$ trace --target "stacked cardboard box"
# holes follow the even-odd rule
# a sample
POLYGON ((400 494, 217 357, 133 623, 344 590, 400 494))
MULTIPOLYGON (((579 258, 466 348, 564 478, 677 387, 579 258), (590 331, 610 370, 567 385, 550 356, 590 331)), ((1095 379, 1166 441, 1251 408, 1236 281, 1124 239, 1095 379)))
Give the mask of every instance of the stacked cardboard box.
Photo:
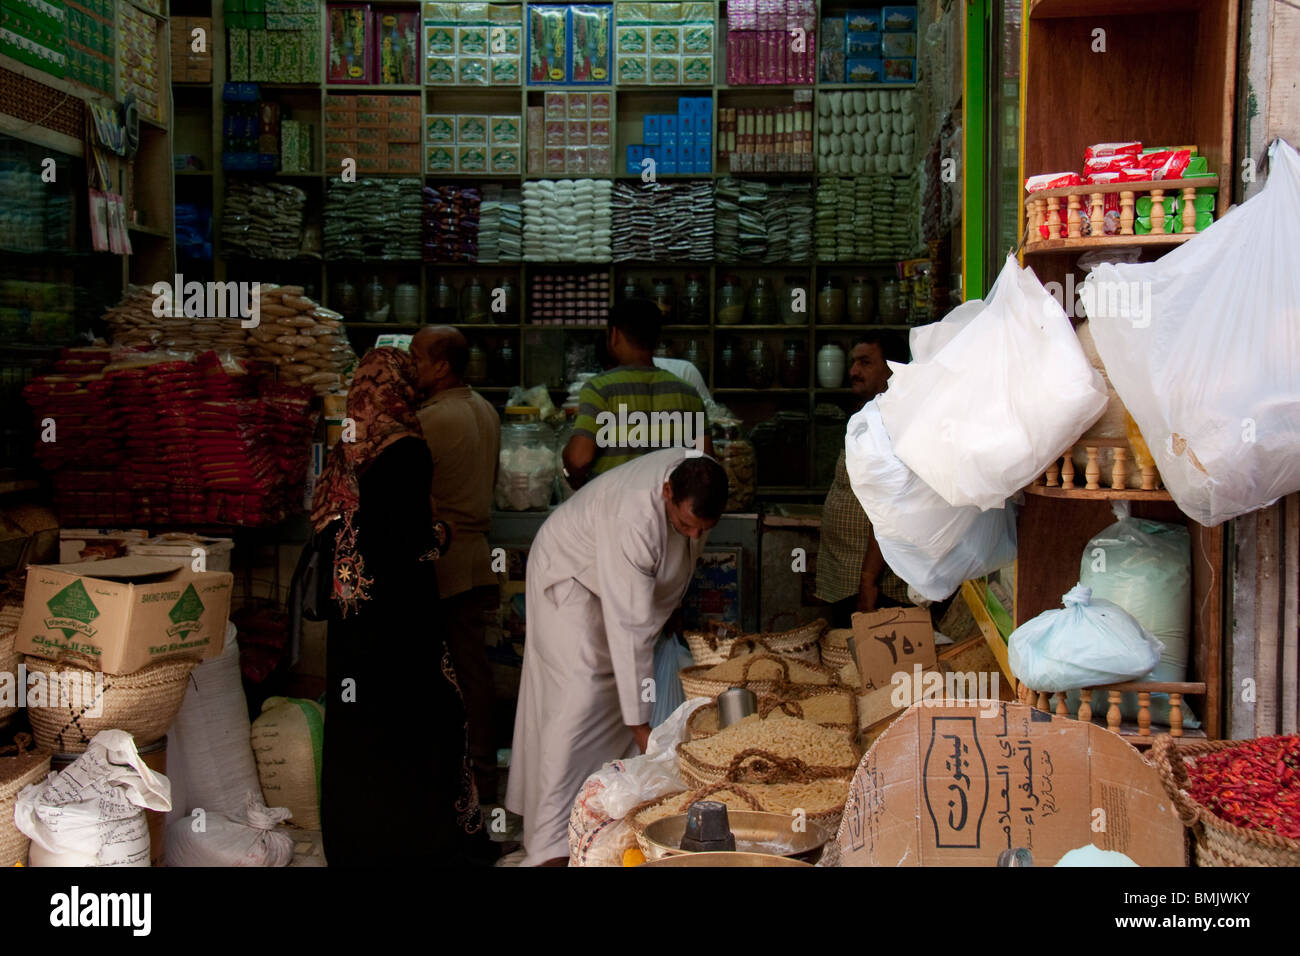
POLYGON ((814 168, 812 145, 813 107, 811 98, 790 106, 742 109, 728 108, 719 111, 719 154, 728 158, 730 172, 812 172, 814 168))
POLYGON ((356 159, 358 174, 397 173, 418 174, 420 170, 420 95, 376 95, 326 94, 324 116, 325 125, 324 142, 326 171, 335 172, 345 159, 356 159))
POLYGON ((314 127, 308 123, 292 120, 283 120, 280 125, 280 172, 309 172, 315 170, 315 155, 313 151, 314 139, 314 127))
POLYGON ((615 28, 616 71, 619 84, 708 85, 713 81, 715 15, 714 4, 704 2, 668 3, 618 2, 615 6, 616 23, 615 28))
POLYGON ((173 16, 171 20, 171 68, 173 81, 184 82, 210 83, 212 79, 212 26, 210 17, 189 17, 173 16))
POLYGON ((51 3, 44 0, 0 0, 0 53, 59 78, 65 75, 67 63, 65 40, 65 12, 61 3, 51 3))
POLYGON ((713 144, 712 137, 712 97, 679 97, 677 114, 648 114, 644 116, 642 143, 627 146, 626 171, 629 175, 641 175, 643 160, 653 159, 656 175, 675 175, 708 173, 712 171, 713 144))
POLYGON ((115 37, 113 0, 70 0, 63 4, 66 24, 65 38, 66 70, 67 78, 113 96, 115 87, 115 37))
POLYGON ((116 45, 118 72, 117 96, 123 98, 134 92, 140 117, 159 123, 166 122, 166 102, 161 92, 162 50, 158 41, 158 31, 163 25, 158 19, 128 3, 119 5, 118 21, 120 32, 116 45))
POLYGON ((547 92, 543 107, 529 107, 528 112, 528 170, 531 175, 604 175, 611 172, 612 130, 609 93, 563 92, 547 92))
POLYGON ((521 171, 522 153, 521 117, 516 114, 430 114, 425 118, 426 134, 426 173, 470 173, 517 174, 521 171))
POLYGON ((228 72, 230 80, 286 83, 319 82, 323 74, 321 30, 321 5, 311 0, 225 0, 225 22, 228 29, 228 72))
POLYGON ((520 86, 524 47, 522 4, 437 2, 425 2, 423 12, 425 44, 425 81, 427 85, 520 86))

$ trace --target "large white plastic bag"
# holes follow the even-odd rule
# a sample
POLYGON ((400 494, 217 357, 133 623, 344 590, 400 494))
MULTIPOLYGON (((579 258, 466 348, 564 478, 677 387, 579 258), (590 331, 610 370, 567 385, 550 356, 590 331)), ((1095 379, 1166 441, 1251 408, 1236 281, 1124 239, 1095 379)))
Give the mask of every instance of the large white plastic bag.
POLYGON ((1043 612, 1014 631, 1008 641, 1010 670, 1016 678, 1035 691, 1052 693, 1139 679, 1151 671, 1159 661, 1161 644, 1123 609, 1108 601, 1092 599, 1090 588, 1077 585, 1062 598, 1064 607, 1043 612))
POLYGON ((62 772, 51 774, 45 781, 25 787, 18 795, 13 816, 18 829, 32 840, 29 858, 31 866, 150 866, 150 838, 144 809, 167 812, 170 808, 170 784, 166 777, 150 770, 143 762, 129 733, 118 730, 105 730, 93 737, 86 751, 62 772))
POLYGON ((894 456, 889 436, 877 407, 878 397, 851 418, 846 431, 845 460, 851 487, 870 520, 882 554, 889 567, 919 594, 931 601, 941 601, 950 595, 966 580, 987 574, 1014 560, 1017 551, 1014 506, 984 511, 972 506, 954 508, 894 456))
POLYGON ((640 803, 687 789, 679 771, 676 745, 688 739, 687 720, 695 710, 711 701, 706 697, 688 699, 665 721, 651 732, 646 753, 640 756, 610 762, 587 778, 571 810, 569 833, 571 866, 620 866, 623 851, 636 845, 635 835, 624 818, 640 803))
POLYGON ((234 815, 228 815, 216 812, 205 812, 201 818, 195 814, 179 817, 167 827, 166 864, 170 867, 279 867, 289 865, 294 855, 294 839, 276 827, 290 817, 288 808, 267 808, 259 797, 251 793, 246 796, 244 807, 234 815))
MULTIPOLYGON (((889 389, 876 399, 896 456, 951 505, 1001 508, 1004 501, 1037 477, 1103 413, 1108 399, 1101 378, 1088 362, 1061 305, 1042 286, 1031 270, 1022 270, 1011 255, 977 315, 965 308, 949 323, 961 328, 932 354, 906 365, 893 365, 889 389)), ((931 334, 936 344, 947 336, 931 334)))
POLYGON ((1112 383, 1149 445, 1164 484, 1182 511, 1206 527, 1264 506, 1300 488, 1300 222, 1300 155, 1280 140, 1270 149, 1271 171, 1261 192, 1156 262, 1096 266, 1083 284, 1082 295, 1097 347, 1112 383))
MULTIPOLYGON (((1080 584, 1091 589, 1094 600, 1105 599, 1124 609, 1164 646, 1158 664, 1144 679, 1157 682, 1186 681, 1190 644, 1192 595, 1192 576, 1189 532, 1185 526, 1132 517, 1128 501, 1118 501, 1111 505, 1117 521, 1090 539, 1081 558, 1080 584)), ((1163 693, 1151 693, 1150 716, 1154 723, 1169 724, 1169 696, 1163 693)), ((1125 719, 1135 720, 1139 711, 1136 692, 1123 693, 1120 712, 1125 719)), ((1095 713, 1104 713, 1109 705, 1105 692, 1098 691, 1091 700, 1095 713)), ((1184 704, 1184 726, 1193 730, 1201 725, 1184 704)))

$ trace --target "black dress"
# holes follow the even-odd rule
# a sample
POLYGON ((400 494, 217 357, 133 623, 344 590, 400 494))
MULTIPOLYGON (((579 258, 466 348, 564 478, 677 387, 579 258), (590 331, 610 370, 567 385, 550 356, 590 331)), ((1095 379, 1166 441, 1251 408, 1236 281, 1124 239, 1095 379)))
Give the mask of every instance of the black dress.
POLYGON ((359 478, 360 506, 353 518, 357 548, 363 558, 371 596, 342 618, 337 604, 331 601, 327 648, 327 683, 322 792, 323 839, 328 866, 462 864, 481 857, 486 838, 466 777, 465 714, 445 650, 435 565, 418 559, 436 545, 430 511, 431 458, 423 438, 403 438, 386 448, 359 478), (467 835, 466 828, 478 830, 476 839, 467 835))

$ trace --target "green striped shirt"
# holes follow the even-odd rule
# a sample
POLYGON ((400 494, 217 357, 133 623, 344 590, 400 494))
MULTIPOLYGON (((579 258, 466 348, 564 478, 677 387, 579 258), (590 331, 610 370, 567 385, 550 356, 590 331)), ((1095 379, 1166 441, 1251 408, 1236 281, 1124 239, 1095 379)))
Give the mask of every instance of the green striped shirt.
POLYGON ((704 428, 704 405, 694 387, 671 373, 655 367, 620 366, 589 380, 579 396, 580 405, 572 434, 585 436, 597 442, 597 455, 590 474, 599 475, 642 454, 662 448, 696 444, 704 428))

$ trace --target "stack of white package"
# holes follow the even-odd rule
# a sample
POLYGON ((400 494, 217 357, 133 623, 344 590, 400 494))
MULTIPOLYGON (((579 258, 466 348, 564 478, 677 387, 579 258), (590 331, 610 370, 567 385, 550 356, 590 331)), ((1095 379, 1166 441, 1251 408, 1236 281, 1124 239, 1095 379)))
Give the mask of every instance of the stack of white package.
POLYGON ((525 183, 523 196, 524 230, 523 253, 526 261, 608 261, 612 256, 611 181, 586 179, 566 180, 542 180, 525 183))
POLYGON ((817 96, 818 130, 818 168, 822 174, 852 174, 875 173, 898 175, 912 172, 916 142, 916 122, 913 110, 913 95, 911 90, 820 91, 817 96))

